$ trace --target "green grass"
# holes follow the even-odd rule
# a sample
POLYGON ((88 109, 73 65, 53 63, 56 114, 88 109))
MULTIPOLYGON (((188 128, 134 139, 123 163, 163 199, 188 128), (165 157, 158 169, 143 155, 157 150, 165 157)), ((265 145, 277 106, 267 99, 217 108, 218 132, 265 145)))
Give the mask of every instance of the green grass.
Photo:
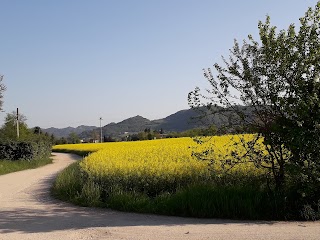
POLYGON ((95 182, 84 173, 77 162, 71 165, 59 174, 53 186, 52 191, 53 195, 60 199, 84 206, 102 207, 106 207, 122 211, 180 216, 189 217, 212 218, 244 219, 259 220, 282 220, 286 219, 285 206, 284 198, 280 195, 276 195, 272 194, 258 185, 221 186, 210 184, 202 184, 185 187, 174 192, 170 193, 162 193, 154 197, 148 195, 142 192, 128 191, 121 189, 117 187, 106 190, 100 183, 95 182))
POLYGON ((41 159, 34 159, 29 161, 25 160, 9 161, 11 160, 0 160, 0 175, 8 174, 9 173, 24 170, 28 169, 32 169, 40 167, 53 162, 51 158, 43 158, 41 159))
POLYGON ((53 195, 62 200, 73 202, 73 203, 80 204, 78 200, 79 196, 78 196, 82 189, 83 182, 82 181, 81 173, 80 169, 79 162, 77 162, 72 164, 62 171, 57 177, 53 185, 52 190, 53 195))
MULTIPOLYGON (((169 193, 160 195, 153 199, 143 194, 124 192, 113 194, 109 197, 108 206, 114 209, 125 211, 131 211, 145 213, 151 213, 167 215, 190 217, 209 218, 245 219, 256 220, 274 220, 283 219, 283 213, 273 204, 272 197, 268 196, 267 192, 256 189, 245 187, 222 187, 206 185, 189 186, 172 194, 169 193)), ((279 202, 280 198, 276 200, 279 202)))

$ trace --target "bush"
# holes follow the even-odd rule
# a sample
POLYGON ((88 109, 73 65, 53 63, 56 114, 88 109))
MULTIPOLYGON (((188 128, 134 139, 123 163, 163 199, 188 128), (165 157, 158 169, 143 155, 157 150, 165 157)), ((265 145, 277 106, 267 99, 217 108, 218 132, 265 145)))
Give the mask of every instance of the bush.
POLYGON ((0 143, 0 159, 4 159, 13 161, 20 160, 27 160, 29 161, 36 158, 48 157, 51 153, 51 145, 49 142, 43 141, 6 141, 8 142, 4 142, 0 143))

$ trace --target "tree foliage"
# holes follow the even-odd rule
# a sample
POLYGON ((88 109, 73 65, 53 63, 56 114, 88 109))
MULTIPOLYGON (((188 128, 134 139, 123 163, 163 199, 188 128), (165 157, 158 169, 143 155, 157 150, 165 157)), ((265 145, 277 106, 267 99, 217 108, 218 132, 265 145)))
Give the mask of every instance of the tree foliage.
POLYGON ((205 105, 214 114, 232 114, 233 118, 230 124, 236 122, 249 127, 257 133, 257 139, 249 144, 247 142, 248 152, 256 152, 254 161, 257 166, 263 166, 269 168, 277 187, 282 188, 289 181, 300 187, 300 191, 303 196, 315 196, 316 187, 320 187, 320 153, 319 149, 320 141, 320 74, 320 2, 318 2, 314 9, 310 8, 300 20, 300 25, 298 29, 293 23, 285 30, 277 31, 276 27, 271 25, 269 15, 264 23, 260 21, 258 25, 260 41, 255 41, 251 35, 240 44, 236 39, 228 59, 223 58, 223 65, 215 63, 213 69, 204 70, 204 75, 210 85, 205 96, 198 87, 190 93, 188 99, 191 107, 196 108, 205 105), (262 138, 269 154, 263 155, 255 150, 254 143, 258 138, 262 138), (247 106, 247 108, 239 107, 239 105, 247 106))
POLYGON ((28 127, 26 123, 27 118, 22 114, 18 114, 18 120, 17 119, 16 112, 7 113, 7 114, 5 118, 5 122, 0 131, 1 138, 4 139, 17 140, 17 121, 20 121, 19 122, 19 131, 20 139, 25 139, 29 136, 31 132, 28 128, 28 127))
POLYGON ((67 140, 69 144, 70 143, 73 144, 80 143, 80 139, 78 135, 74 132, 71 132, 69 135, 67 140))

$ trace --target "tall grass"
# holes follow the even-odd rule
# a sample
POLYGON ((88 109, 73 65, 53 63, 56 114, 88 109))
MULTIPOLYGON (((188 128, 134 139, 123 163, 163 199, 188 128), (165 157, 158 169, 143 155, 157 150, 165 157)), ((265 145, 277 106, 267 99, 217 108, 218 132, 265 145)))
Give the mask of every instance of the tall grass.
POLYGON ((81 170, 78 162, 70 166, 59 175, 53 187, 52 191, 55 196, 61 199, 84 206, 93 206, 108 207, 122 211, 128 211, 190 217, 242 219, 265 220, 285 219, 286 214, 282 211, 285 209, 285 202, 281 195, 275 195, 265 189, 260 189, 259 185, 255 186, 248 186, 244 185, 236 186, 221 186, 208 183, 204 184, 192 185, 181 188, 174 192, 163 192, 155 196, 149 196, 143 192, 124 190, 118 187, 114 187, 111 191, 106 192, 101 185, 86 177, 81 170))

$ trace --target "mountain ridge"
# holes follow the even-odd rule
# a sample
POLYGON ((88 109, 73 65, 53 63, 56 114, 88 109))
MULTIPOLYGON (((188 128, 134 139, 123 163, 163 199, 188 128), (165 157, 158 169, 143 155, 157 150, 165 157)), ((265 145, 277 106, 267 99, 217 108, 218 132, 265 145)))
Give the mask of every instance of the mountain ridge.
MULTIPOLYGON (((152 120, 150 120, 142 116, 138 115, 125 119, 117 123, 113 122, 109 123, 103 127, 103 134, 109 136, 116 136, 122 134, 126 132, 131 133, 135 133, 143 131, 147 128, 154 130, 158 130, 162 129, 166 131, 173 132, 171 131, 179 132, 194 128, 198 126, 195 124, 189 124, 191 121, 191 117, 195 116, 195 111, 192 109, 184 109, 170 115, 164 118, 152 120)), ((69 134, 73 132, 77 134, 82 138, 89 138, 92 134, 92 130, 99 130, 100 134, 100 128, 95 126, 89 126, 81 125, 77 127, 56 128, 54 127, 43 129, 43 131, 53 135, 58 138, 65 137, 65 138, 69 136, 69 134)))
POLYGON ((71 127, 71 126, 63 128, 59 128, 51 127, 50 128, 42 129, 42 131, 51 135, 52 133, 55 137, 59 138, 64 137, 68 137, 70 133, 74 132, 72 133, 80 134, 85 131, 91 131, 97 128, 96 126, 91 126, 81 125, 77 127, 71 127))
MULTIPOLYGON (((202 107, 196 111, 193 109, 186 109, 178 111, 162 119, 150 120, 146 118, 139 115, 125 119, 117 123, 113 122, 109 123, 102 127, 103 136, 110 137, 118 137, 124 134, 133 134, 144 131, 145 129, 156 130, 161 130, 165 132, 181 132, 192 129, 207 126, 207 125, 196 118, 202 114, 199 112, 204 112, 208 111, 207 109, 202 107)), ((43 129, 43 131, 53 135, 59 138, 64 137, 68 137, 70 133, 74 132, 81 138, 91 138, 96 139, 100 134, 100 127, 81 125, 75 128, 72 127, 62 128, 61 129, 52 127, 51 128, 43 129)), ((210 114, 204 114, 208 117, 209 122, 217 126, 221 126, 227 120, 227 116, 210 116, 210 114)))

